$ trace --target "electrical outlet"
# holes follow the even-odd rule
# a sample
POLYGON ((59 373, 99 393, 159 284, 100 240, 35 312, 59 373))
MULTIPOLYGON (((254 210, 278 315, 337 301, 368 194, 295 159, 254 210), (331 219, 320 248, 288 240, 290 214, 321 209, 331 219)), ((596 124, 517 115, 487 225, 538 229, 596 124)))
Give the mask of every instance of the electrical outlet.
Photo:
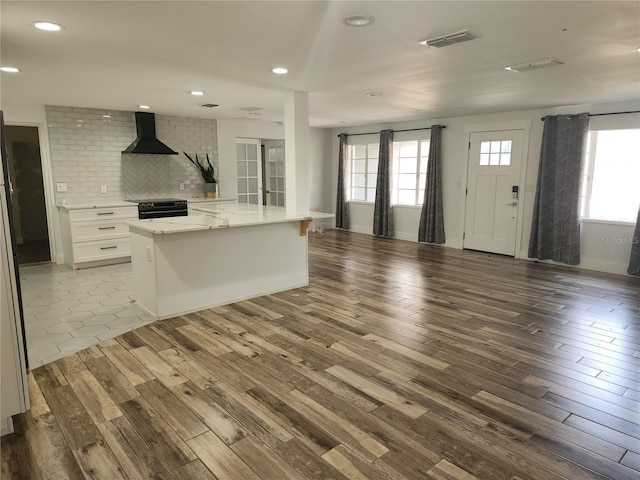
POLYGON ((57 183, 56 186, 57 192, 67 192, 67 183, 57 183))
POLYGON ((184 191, 185 189, 185 185, 184 183, 180 183, 179 185, 179 189, 180 191, 184 191))
POLYGON ((105 184, 101 184, 100 187, 100 191, 102 194, 106 194, 107 192, 107 185, 105 184))

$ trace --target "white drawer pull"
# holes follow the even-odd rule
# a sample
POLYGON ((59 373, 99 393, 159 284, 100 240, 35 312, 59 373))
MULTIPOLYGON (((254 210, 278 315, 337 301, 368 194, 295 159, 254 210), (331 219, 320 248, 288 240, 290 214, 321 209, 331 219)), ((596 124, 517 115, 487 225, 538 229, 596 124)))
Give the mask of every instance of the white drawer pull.
POLYGON ((106 227, 98 227, 98 230, 109 230, 117 228, 114 226, 108 226, 106 227))
POLYGON ((106 247, 101 247, 100 249, 102 250, 106 250, 115 249, 118 247, 116 246, 110 246, 106 247))

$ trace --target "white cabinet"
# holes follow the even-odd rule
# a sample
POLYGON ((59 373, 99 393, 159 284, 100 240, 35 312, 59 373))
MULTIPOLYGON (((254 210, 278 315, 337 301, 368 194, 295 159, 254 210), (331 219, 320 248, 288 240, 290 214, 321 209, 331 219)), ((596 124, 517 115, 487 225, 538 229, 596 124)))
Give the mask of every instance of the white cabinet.
POLYGON ((129 229, 126 222, 138 217, 137 206, 118 206, 83 208, 72 208, 60 207, 62 232, 65 263, 76 269, 85 267, 130 261, 130 254, 129 229))

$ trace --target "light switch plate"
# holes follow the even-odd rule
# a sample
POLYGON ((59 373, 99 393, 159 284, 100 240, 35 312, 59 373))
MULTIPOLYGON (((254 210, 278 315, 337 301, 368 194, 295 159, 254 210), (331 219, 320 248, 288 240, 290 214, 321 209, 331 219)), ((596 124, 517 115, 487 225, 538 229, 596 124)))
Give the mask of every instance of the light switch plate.
POLYGON ((57 192, 67 192, 67 183, 58 183, 57 182, 56 187, 57 192))

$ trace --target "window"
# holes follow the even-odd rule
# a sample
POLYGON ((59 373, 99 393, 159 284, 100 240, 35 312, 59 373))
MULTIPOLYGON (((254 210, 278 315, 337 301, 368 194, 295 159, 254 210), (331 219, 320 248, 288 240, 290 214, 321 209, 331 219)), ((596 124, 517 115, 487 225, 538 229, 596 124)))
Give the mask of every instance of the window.
POLYGON ((393 149, 393 160, 392 173, 393 177, 392 186, 392 204, 405 205, 422 205, 424 196, 424 188, 426 181, 426 176, 428 160, 429 144, 429 140, 413 140, 409 141, 394 142, 393 149))
POLYGON ((608 130, 590 131, 589 136, 582 192, 582 218, 635 223, 640 203, 640 189, 637 182, 640 177, 640 129, 628 129, 624 130, 608 130))
MULTIPOLYGON (((403 205, 421 205, 423 202, 429 150, 429 140, 393 141, 392 180, 392 204, 403 205)), ((379 143, 369 143, 365 144, 349 145, 349 150, 351 170, 350 175, 350 201, 375 202, 375 197, 379 152, 379 143)))
POLYGON ((378 160, 379 144, 375 143, 369 144, 349 145, 349 151, 351 168, 350 181, 350 201, 357 201, 374 202, 377 178, 378 160))
POLYGON ((512 140, 498 140, 496 141, 482 141, 480 145, 480 166, 509 166, 511 157, 512 140))

